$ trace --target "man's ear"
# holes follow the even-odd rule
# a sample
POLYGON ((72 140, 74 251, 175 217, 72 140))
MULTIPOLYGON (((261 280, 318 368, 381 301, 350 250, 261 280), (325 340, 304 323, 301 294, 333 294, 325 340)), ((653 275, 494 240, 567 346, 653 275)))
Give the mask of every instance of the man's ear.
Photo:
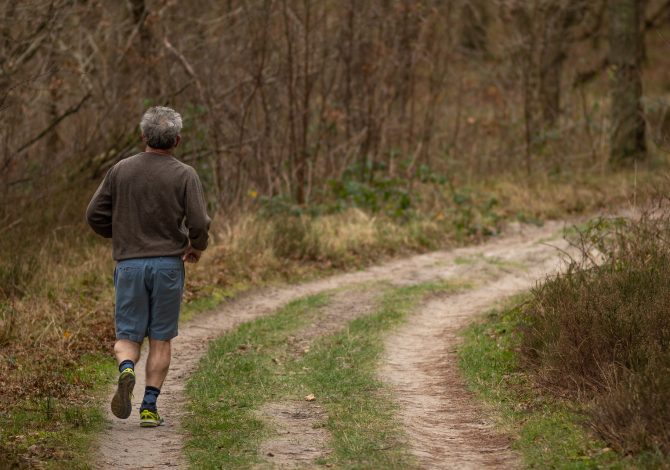
POLYGON ((142 132, 141 134, 141 139, 142 141, 146 146, 147 140, 144 134, 142 132))
POLYGON ((177 135, 174 147, 176 148, 179 144, 181 141, 181 135, 177 135))

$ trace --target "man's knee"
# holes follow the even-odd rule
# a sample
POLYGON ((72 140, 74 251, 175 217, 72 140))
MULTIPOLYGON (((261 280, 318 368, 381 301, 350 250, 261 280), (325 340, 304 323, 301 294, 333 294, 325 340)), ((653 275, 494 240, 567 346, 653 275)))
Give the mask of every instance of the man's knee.
POLYGON ((115 349, 120 348, 118 349, 130 348, 134 349, 140 346, 142 344, 140 343, 132 340, 126 339, 117 339, 115 342, 114 347, 115 349))
POLYGON ((133 352, 137 351, 140 347, 140 343, 135 342, 128 339, 117 339, 114 345, 114 352, 118 354, 118 353, 129 352, 133 352))
POLYGON ((171 340, 162 340, 150 339, 149 344, 149 354, 162 362, 166 362, 169 363, 171 356, 171 340))
POLYGON ((129 356, 134 356, 139 355, 140 345, 141 344, 131 340, 125 339, 118 339, 114 345, 114 351, 116 355, 128 355, 131 359, 133 358, 129 356))
POLYGON ((171 347, 171 339, 166 340, 162 340, 150 338, 149 341, 149 345, 151 351, 151 349, 162 350, 169 350, 171 347))

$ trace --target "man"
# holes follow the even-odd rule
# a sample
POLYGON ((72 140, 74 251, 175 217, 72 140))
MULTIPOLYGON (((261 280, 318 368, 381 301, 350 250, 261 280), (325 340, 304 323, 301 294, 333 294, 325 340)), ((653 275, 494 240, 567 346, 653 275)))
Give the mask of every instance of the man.
POLYGON ((131 400, 136 378, 134 368, 140 357, 140 347, 145 337, 149 338, 149 353, 146 364, 146 390, 140 409, 140 426, 155 427, 164 423, 157 410, 157 399, 169 368, 171 357, 171 340, 177 336, 180 307, 184 284, 184 262, 197 262, 207 246, 210 221, 207 212, 201 183, 194 169, 173 157, 172 153, 181 140, 182 119, 178 113, 168 107, 151 107, 143 116, 140 125, 145 151, 121 161, 110 169, 90 202, 86 213, 87 221, 94 231, 105 238, 112 238, 113 256, 117 263, 114 276, 116 305, 115 310, 116 340, 114 350, 120 373, 116 392, 111 403, 112 412, 119 418, 126 419, 131 413, 131 400))

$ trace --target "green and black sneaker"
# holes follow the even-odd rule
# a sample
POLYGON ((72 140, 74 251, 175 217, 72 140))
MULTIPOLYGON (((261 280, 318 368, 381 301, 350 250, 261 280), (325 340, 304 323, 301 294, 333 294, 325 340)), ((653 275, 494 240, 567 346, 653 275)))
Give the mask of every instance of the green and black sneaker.
POLYGON ((125 419, 130 416, 132 408, 132 392, 134 388, 136 380, 136 376, 134 370, 131 368, 127 368, 122 371, 118 380, 117 390, 111 402, 111 410, 115 416, 121 419, 125 419))
POLYGON ((163 418, 159 415, 157 411, 155 412, 146 409, 140 411, 140 427, 154 427, 161 426, 164 422, 163 418))

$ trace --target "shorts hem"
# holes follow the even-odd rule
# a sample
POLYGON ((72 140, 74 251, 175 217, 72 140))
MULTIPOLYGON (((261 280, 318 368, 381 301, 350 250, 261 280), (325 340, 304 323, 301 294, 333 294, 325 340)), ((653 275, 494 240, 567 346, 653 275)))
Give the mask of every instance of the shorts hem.
POLYGON ((147 336, 151 339, 161 341, 168 341, 178 336, 178 332, 173 332, 175 333, 165 334, 151 334, 151 333, 147 336))
POLYGON ((137 343, 141 343, 144 341, 144 337, 142 337, 135 335, 122 333, 116 335, 116 339, 119 340, 127 340, 132 341, 137 343))

